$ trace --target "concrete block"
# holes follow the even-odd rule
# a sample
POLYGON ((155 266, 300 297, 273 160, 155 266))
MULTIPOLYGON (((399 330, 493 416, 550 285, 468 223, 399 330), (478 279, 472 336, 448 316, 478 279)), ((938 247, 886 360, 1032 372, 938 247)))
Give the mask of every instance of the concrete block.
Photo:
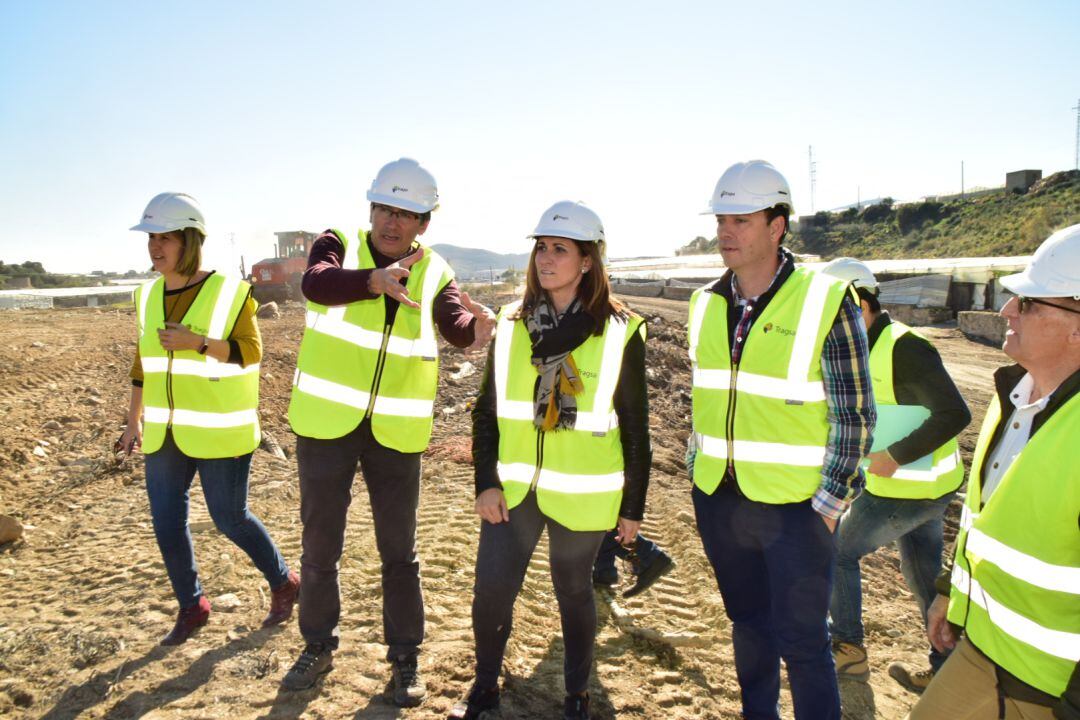
POLYGON ((946 307, 918 307, 913 305, 901 304, 882 303, 882 307, 895 319, 912 326, 921 326, 939 324, 949 322, 953 319, 953 313, 951 309, 946 307))
POLYGON ((659 285, 622 283, 617 283, 612 286, 613 292, 618 295, 645 297, 660 297, 662 292, 665 288, 659 285))
POLYGON ((994 312, 986 311, 960 311, 958 315, 958 327, 966 336, 983 340, 1000 347, 1004 341, 1007 328, 1007 322, 1004 317, 994 312))
POLYGON ((698 288, 694 287, 684 287, 671 286, 663 288, 662 296, 668 299, 688 301, 693 293, 698 288))

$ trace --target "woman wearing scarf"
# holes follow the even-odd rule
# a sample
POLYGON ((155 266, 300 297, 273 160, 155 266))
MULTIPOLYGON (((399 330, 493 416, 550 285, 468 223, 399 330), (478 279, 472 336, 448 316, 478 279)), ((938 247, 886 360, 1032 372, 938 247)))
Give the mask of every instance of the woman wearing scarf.
POLYGON ((454 707, 450 718, 476 718, 499 705, 498 679, 512 622, 513 607, 534 550, 545 527, 549 538, 551 575, 560 613, 565 648, 564 669, 566 695, 563 718, 589 718, 588 680, 593 657, 597 621, 591 579, 593 562, 606 532, 615 526, 619 542, 630 545, 637 535, 644 508, 651 459, 645 373, 645 323, 612 297, 603 264, 605 236, 599 216, 579 203, 559 202, 546 211, 530 237, 536 239, 529 263, 524 298, 502 309, 472 421, 477 513, 482 518, 472 612, 476 654, 476 679, 465 700, 454 707))

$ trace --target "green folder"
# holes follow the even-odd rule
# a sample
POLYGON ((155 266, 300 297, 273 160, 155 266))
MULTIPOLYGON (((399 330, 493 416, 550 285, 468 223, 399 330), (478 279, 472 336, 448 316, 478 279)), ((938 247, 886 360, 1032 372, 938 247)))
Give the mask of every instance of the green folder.
MULTIPOLYGON (((875 428, 871 452, 883 450, 898 441, 906 437, 923 424, 930 415, 930 410, 922 406, 914 405, 878 405, 877 410, 877 423, 875 428)), ((927 455, 903 467, 919 470, 930 470, 933 466, 932 455, 927 455)), ((863 462, 868 465, 868 460, 863 462)))

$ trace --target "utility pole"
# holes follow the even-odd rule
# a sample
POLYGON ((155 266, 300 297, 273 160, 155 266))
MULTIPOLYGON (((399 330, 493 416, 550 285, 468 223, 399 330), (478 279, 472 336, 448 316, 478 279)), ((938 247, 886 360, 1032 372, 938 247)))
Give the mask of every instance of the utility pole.
POLYGON ((857 186, 857 209, 861 211, 861 186, 857 186))
POLYGON ((811 213, 815 213, 815 197, 816 175, 816 164, 813 158, 812 144, 809 148, 809 165, 810 187, 811 213))
POLYGON ((964 162, 962 159, 961 164, 961 200, 965 200, 965 192, 964 169, 964 162))
POLYGON ((1078 100, 1077 106, 1072 109, 1077 111, 1077 116, 1076 137, 1075 146, 1074 169, 1080 170, 1080 100, 1078 100))

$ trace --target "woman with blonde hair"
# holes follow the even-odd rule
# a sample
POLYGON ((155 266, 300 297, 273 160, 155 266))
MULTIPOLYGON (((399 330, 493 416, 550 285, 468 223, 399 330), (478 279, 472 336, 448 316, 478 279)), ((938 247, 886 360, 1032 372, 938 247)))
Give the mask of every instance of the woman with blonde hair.
POLYGON ((548 531, 552 580, 560 612, 564 644, 565 718, 575 720, 589 716, 588 680, 593 657, 597 621, 591 580, 593 563, 606 532, 616 526, 620 543, 631 544, 637 535, 643 513, 651 460, 645 374, 645 328, 643 320, 613 298, 603 265, 605 236, 599 216, 581 203, 561 202, 546 210, 531 237, 534 241, 523 299, 502 309, 473 416, 473 457, 475 466, 476 512, 482 518, 472 613, 476 653, 476 679, 465 700, 453 708, 451 718, 474 718, 499 704, 498 680, 512 621, 513 607, 532 555, 544 529, 548 531))
POLYGON ((181 193, 162 193, 153 198, 133 231, 147 232, 149 257, 160 276, 136 289, 135 300, 139 338, 132 370, 132 391, 126 428, 115 449, 129 454, 139 445, 145 454, 146 484, 155 535, 180 609, 173 629, 161 641, 163 645, 180 645, 207 621, 211 609, 199 580, 188 520, 190 486, 198 470, 206 504, 215 525, 250 557, 270 585, 271 605, 262 627, 279 624, 290 618, 299 590, 299 578, 290 570, 263 525, 247 508, 248 475, 252 454, 261 439, 257 409, 261 342, 255 318, 256 305, 246 282, 201 269, 201 250, 205 235, 204 217, 196 199, 181 193))

